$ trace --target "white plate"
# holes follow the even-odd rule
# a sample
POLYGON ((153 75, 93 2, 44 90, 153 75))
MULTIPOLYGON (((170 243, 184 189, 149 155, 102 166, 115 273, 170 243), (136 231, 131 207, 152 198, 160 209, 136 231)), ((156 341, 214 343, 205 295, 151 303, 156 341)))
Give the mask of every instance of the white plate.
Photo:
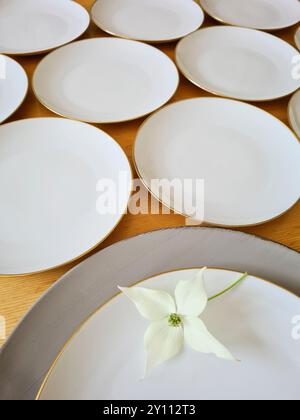
POLYGON ((93 248, 106 237, 115 227, 125 211, 130 193, 131 177, 130 165, 124 153, 116 142, 104 132, 90 125, 58 118, 44 118, 24 120, 0 126, 0 188, 1 194, 0 217, 1 244, 0 263, 0 273, 5 275, 29 273, 44 270, 58 266, 75 259, 93 248), (118 196, 120 201, 118 211, 114 214, 100 215, 96 209, 96 203, 100 195, 96 188, 98 181, 106 177, 117 182, 121 170, 127 174, 128 182, 118 196))
POLYGON ((288 109, 288 113, 290 124, 293 129, 300 139, 300 91, 299 89, 292 97, 289 103, 288 109))
POLYGON ((74 119, 97 123, 108 123, 125 121, 135 119, 148 114, 163 105, 172 97, 176 90, 179 82, 179 76, 175 64, 163 53, 154 47, 135 41, 113 38, 96 38, 73 43, 53 52, 43 59, 36 69, 33 79, 33 88, 38 99, 48 108, 60 115, 74 119))
POLYGON ((281 215, 300 199, 300 145, 294 134, 281 122, 269 114, 251 105, 236 101, 218 98, 196 98, 171 104, 147 119, 138 132, 134 148, 134 158, 138 173, 148 189, 168 207, 187 216, 193 216, 193 213, 187 212, 189 203, 196 203, 196 188, 190 189, 189 184, 184 184, 184 180, 192 180, 194 186, 197 179, 203 179, 205 183, 205 209, 204 220, 209 223, 228 226, 242 226, 262 223, 281 215), (159 186, 150 180, 181 180, 184 194, 166 190, 161 194, 159 186), (183 207, 181 201, 184 196, 183 207))
POLYGON ((205 265, 213 267, 223 267, 229 270, 245 271, 270 280, 293 291, 300 296, 300 281, 299 276, 300 254, 284 246, 258 237, 234 230, 215 228, 198 227, 194 226, 159 230, 142 234, 116 243, 102 250, 76 266, 55 283, 31 309, 18 325, 5 344, 0 350, 0 400, 31 400, 35 398, 51 365, 64 344, 83 321, 114 295, 122 272, 122 286, 132 286, 142 278, 154 277, 159 272, 173 271, 180 267, 197 267, 205 265))
POLYGON ((199 0, 200 4, 208 14, 217 20, 227 24, 265 30, 276 30, 291 26, 300 21, 300 5, 298 0, 220 0, 199 0))
POLYGON ((28 89, 28 79, 25 70, 14 60, 10 58, 0 54, 0 123, 1 123, 14 113, 19 107, 23 102, 26 96, 28 89))
POLYGON ((298 49, 300 50, 300 27, 299 27, 296 32, 295 35, 295 42, 298 49))
MULTIPOLYGON (((210 331, 240 359, 241 363, 229 362, 185 348, 180 355, 155 369, 149 377, 142 381, 144 362, 143 336, 149 323, 140 316, 134 306, 125 295, 119 295, 101 308, 79 330, 64 349, 49 375, 40 396, 40 400, 77 400, 94 399, 155 400, 201 400, 298 399, 300 382, 299 375, 299 341, 293 340, 291 334, 293 326, 292 320, 300 309, 300 300, 296 296, 260 279, 251 276, 238 287, 222 297, 210 302, 202 318, 210 331)), ((173 293, 178 281, 190 279, 195 273, 195 268, 159 275, 142 283, 143 287, 162 289, 173 293)), ((206 287, 210 296, 222 290, 240 277, 239 273, 214 269, 209 269, 205 276, 206 287)))
POLYGON ((93 22, 103 30, 111 34, 126 38, 150 42, 164 42, 176 40, 194 31, 200 27, 204 20, 204 13, 197 3, 193 0, 97 0, 91 11, 93 22))
POLYGON ((225 26, 219 26, 199 30, 180 41, 176 50, 176 58, 178 66, 184 75, 192 82, 203 89, 215 94, 242 100, 259 101, 276 99, 288 95, 300 87, 300 80, 292 78, 292 62, 300 53, 289 44, 274 36, 263 32, 250 29, 225 26))
POLYGON ((88 27, 90 22, 90 18, 88 13, 84 8, 74 1, 66 0, 0 0, 0 52, 10 54, 22 55, 42 53, 58 47, 72 41, 82 35, 88 27))

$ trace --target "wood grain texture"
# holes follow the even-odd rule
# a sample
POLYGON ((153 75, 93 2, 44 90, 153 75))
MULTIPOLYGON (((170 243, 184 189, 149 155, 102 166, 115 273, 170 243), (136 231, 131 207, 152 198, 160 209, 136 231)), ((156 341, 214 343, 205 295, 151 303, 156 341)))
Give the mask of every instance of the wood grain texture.
MULTIPOLYGON (((79 261, 70 265, 44 273, 23 277, 0 277, 0 315, 5 317, 7 325, 7 333, 9 334, 20 319, 43 293, 58 279, 79 261)), ((144 232, 167 227, 184 226, 184 218, 174 214, 169 215, 125 215, 122 221, 108 239, 97 248, 94 253, 115 242, 144 232)), ((244 232, 251 233, 279 242, 300 251, 300 202, 287 213, 276 220, 260 226, 242 229, 244 232)), ((106 125, 97 125, 117 140, 132 162, 132 145, 137 131, 143 119, 127 123, 106 125)), ((41 105, 34 96, 30 86, 29 93, 23 105, 7 122, 25 118, 55 116, 52 112, 41 105)), ((192 85, 181 75, 181 82, 178 90, 172 101, 201 96, 213 96, 192 85)), ((287 109, 289 98, 259 104, 259 106, 288 124, 287 109)), ((31 83, 33 71, 44 55, 28 57, 16 57, 17 61, 24 67, 31 83)), ((294 45, 294 35, 296 28, 294 27, 286 30, 278 31, 276 35, 294 45)), ((92 23, 83 38, 107 36, 92 23)), ((175 43, 158 46, 158 47, 174 60, 175 43)), ((81 0, 77 2, 90 10, 93 0, 81 0)), ((205 26, 210 26, 217 23, 206 16, 205 26)))

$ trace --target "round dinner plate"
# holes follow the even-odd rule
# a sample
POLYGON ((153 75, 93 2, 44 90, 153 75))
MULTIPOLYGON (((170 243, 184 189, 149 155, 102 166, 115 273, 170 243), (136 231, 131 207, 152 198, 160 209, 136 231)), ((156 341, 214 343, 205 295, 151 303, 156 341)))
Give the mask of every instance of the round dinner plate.
POLYGON ((295 35, 295 42, 298 49, 300 50, 300 27, 299 27, 296 32, 295 35))
POLYGON ((217 20, 227 24, 238 26, 264 30, 277 30, 291 26, 300 21, 300 5, 298 0, 212 0, 199 0, 200 4, 209 15, 217 20))
POLYGON ((28 89, 28 79, 25 70, 14 60, 4 55, 0 55, 0 124, 4 121, 16 111, 23 102, 26 96, 28 89))
POLYGON ((257 101, 271 100, 286 96, 300 87, 300 79, 293 77, 292 64, 299 53, 296 49, 286 42, 274 36, 264 32, 251 29, 226 26, 218 26, 198 30, 180 41, 176 50, 176 60, 179 67, 188 80, 207 91, 218 95, 242 100, 257 101))
POLYGON ((179 76, 175 64, 161 51, 149 45, 134 41, 115 38, 96 38, 73 43, 59 49, 46 56, 37 67, 33 79, 33 87, 36 95, 40 102, 57 114, 78 120, 96 123, 105 123, 120 122, 135 119, 148 114, 166 103, 174 95, 179 83, 179 76))
MULTIPOLYGON (((300 367, 298 341, 292 338, 292 319, 299 313, 300 301, 296 296, 260 279, 250 276, 234 290, 209 303, 207 309, 201 317, 211 333, 221 341, 242 363, 219 360, 214 356, 202 354, 185 347, 182 353, 155 369, 143 381, 144 361, 143 337, 149 322, 142 318, 133 305, 124 294, 119 294, 95 313, 80 329, 65 347, 49 374, 39 396, 41 400, 160 400, 200 400, 241 400, 268 399, 273 400, 298 399, 300 382, 298 371, 300 367)), ((175 288, 179 281, 192 279, 197 271, 195 268, 162 274, 143 282, 138 286, 167 291, 174 295, 175 288)), ((206 288, 209 296, 215 295, 239 278, 241 274, 226 270, 208 269, 205 274, 206 288)), ((118 282, 122 282, 121 275, 118 282)))
POLYGON ((24 120, 0 126, 0 189, 1 193, 0 216, 1 246, 0 265, 0 275, 16 275, 41 271, 62 265, 85 254, 106 238, 115 227, 126 210, 131 188, 131 170, 128 160, 118 144, 104 132, 90 125, 58 118, 41 118, 24 120), (118 207, 116 212, 98 213, 96 204, 102 193, 97 191, 98 182, 107 179, 114 181, 117 186, 120 173, 124 174, 123 190, 118 193, 118 207))
POLYGON ((299 89, 292 97, 289 103, 288 109, 288 113, 290 124, 293 129, 300 139, 300 91, 299 89))
POLYGON ((90 20, 89 14, 84 8, 74 1, 68 0, 0 0, 0 52, 15 55, 23 55, 36 54, 48 51, 70 42, 82 35, 89 26, 90 20))
POLYGON ((288 127, 271 115, 254 106, 237 101, 219 98, 196 98, 175 103, 164 108, 148 118, 138 132, 134 148, 134 157, 137 170, 147 188, 168 207, 179 213, 192 218, 200 214, 203 203, 200 190, 197 186, 197 180, 204 180, 204 222, 226 226, 242 226, 259 224, 278 217, 294 205, 300 197, 300 146, 296 137, 288 127), (174 188, 162 188, 163 184, 152 180, 178 181, 174 188))
POLYGON ((173 41, 185 36, 199 28, 202 24, 204 20, 204 13, 198 4, 193 0, 98 0, 94 5, 91 12, 93 20, 97 26, 110 34, 125 38, 149 42, 164 42, 173 41))

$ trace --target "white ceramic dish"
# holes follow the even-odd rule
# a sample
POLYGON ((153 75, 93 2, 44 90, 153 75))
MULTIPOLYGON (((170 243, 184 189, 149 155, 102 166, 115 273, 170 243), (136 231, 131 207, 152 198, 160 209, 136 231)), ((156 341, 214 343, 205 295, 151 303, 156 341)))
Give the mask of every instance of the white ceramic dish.
MULTIPOLYGON (((187 348, 175 358, 155 369, 147 379, 142 380, 144 365, 143 335, 149 323, 140 316, 134 306, 125 295, 118 295, 94 314, 81 328, 69 342, 54 365, 42 389, 40 396, 40 400, 113 400, 117 399, 128 400, 232 400, 273 400, 298 399, 300 382, 298 373, 299 365, 299 342, 291 338, 292 320, 300 310, 300 300, 295 296, 269 283, 254 277, 249 277, 239 287, 225 295, 209 303, 208 307, 202 318, 210 331, 240 359, 242 363, 222 361, 214 356, 201 354, 187 348)), ((143 287, 161 289, 173 293, 178 281, 190 279, 197 270, 193 269, 166 273, 142 282, 143 287)), ((209 296, 215 295, 240 277, 239 273, 221 270, 211 269, 205 273, 206 286, 209 296)))
POLYGON ((300 91, 299 89, 292 97, 289 103, 288 110, 288 115, 290 123, 291 126, 299 138, 300 138, 300 91))
POLYGON ((175 103, 164 108, 147 119, 138 132, 134 148, 134 157, 137 170, 147 188, 168 207, 179 213, 192 217, 194 213, 189 211, 190 202, 196 207, 195 215, 200 213, 202 201, 198 200, 199 195, 195 188, 197 178, 204 181, 205 192, 204 205, 204 222, 226 226, 242 226, 259 224, 277 217, 286 211, 300 199, 300 146, 296 137, 289 128, 271 115, 251 105, 236 101, 219 98, 196 98, 175 103), (182 191, 168 190, 161 191, 158 184, 151 180, 182 180, 182 191), (192 180, 193 188, 186 184, 185 180, 192 180))
POLYGON ((57 355, 73 333, 84 320, 115 295, 117 286, 120 282, 120 273, 122 273, 122 286, 132 286, 143 278, 153 277, 160 272, 173 271, 180 267, 199 267, 205 265, 213 267, 223 267, 229 270, 245 271, 270 280, 293 291, 300 295, 299 269, 300 263, 300 253, 274 242, 234 230, 216 228, 194 227, 196 226, 160 230, 146 233, 118 242, 102 250, 76 266, 52 286, 24 317, 0 351, 0 400, 31 400, 35 398, 50 367, 57 355))
POLYGON ((0 54, 0 124, 4 121, 16 111, 20 106, 23 102, 26 96, 28 89, 28 79, 25 70, 14 60, 6 56, 0 54))
POLYGON ((299 51, 300 49, 300 27, 299 27, 296 32, 295 35, 295 42, 298 49, 299 51))
POLYGON ((90 22, 89 13, 81 6, 77 2, 69 0, 0 0, 0 52, 9 54, 22 55, 36 54, 45 52, 70 42, 82 35, 88 27, 90 22))
POLYGON ((126 209, 131 189, 131 172, 129 163, 123 151, 113 139, 101 130, 89 125, 69 120, 54 118, 41 118, 24 120, 0 126, 0 188, 1 192, 0 223, 1 238, 0 273, 4 275, 31 273, 53 268, 75 259, 86 253, 106 238, 118 223, 126 209), (127 175, 128 180, 123 189, 118 191, 119 205, 115 214, 100 215, 97 211, 96 203, 101 194, 96 188, 99 180, 107 178, 117 182, 121 171, 127 175))
POLYGON ((105 123, 120 122, 135 119, 148 114, 163 105, 172 97, 176 90, 179 82, 179 76, 175 65, 164 53, 149 45, 134 41, 114 38, 96 38, 73 43, 53 52, 43 59, 36 69, 33 79, 33 88, 38 99, 48 108, 60 115, 78 120, 97 123, 105 123))
POLYGON ((227 24, 238 26, 264 30, 277 30, 291 26, 300 21, 300 5, 298 0, 221 0, 199 0, 199 2, 204 9, 209 15, 217 20, 227 24))
POLYGON ((92 18, 96 25, 101 29, 113 35, 129 39, 150 42, 166 42, 176 40, 198 29, 202 24, 204 20, 204 13, 198 4, 193 0, 98 0, 94 5, 91 12, 92 18))
POLYGON ((225 26, 218 26, 202 29, 193 33, 180 41, 176 50, 176 61, 183 74, 193 83, 205 90, 218 95, 243 100, 256 101, 273 100, 290 94, 300 87, 300 80, 292 77, 292 64, 299 52, 289 44, 274 36, 263 32, 250 29, 225 26))

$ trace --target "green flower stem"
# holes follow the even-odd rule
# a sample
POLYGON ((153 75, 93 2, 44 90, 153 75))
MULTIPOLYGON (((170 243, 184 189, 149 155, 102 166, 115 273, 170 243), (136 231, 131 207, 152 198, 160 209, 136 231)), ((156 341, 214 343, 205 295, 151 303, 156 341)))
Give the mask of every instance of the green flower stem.
POLYGON ((231 290, 238 285, 244 280, 248 277, 248 273, 244 273, 242 277, 229 287, 223 291, 207 300, 211 301, 223 295, 231 290))

